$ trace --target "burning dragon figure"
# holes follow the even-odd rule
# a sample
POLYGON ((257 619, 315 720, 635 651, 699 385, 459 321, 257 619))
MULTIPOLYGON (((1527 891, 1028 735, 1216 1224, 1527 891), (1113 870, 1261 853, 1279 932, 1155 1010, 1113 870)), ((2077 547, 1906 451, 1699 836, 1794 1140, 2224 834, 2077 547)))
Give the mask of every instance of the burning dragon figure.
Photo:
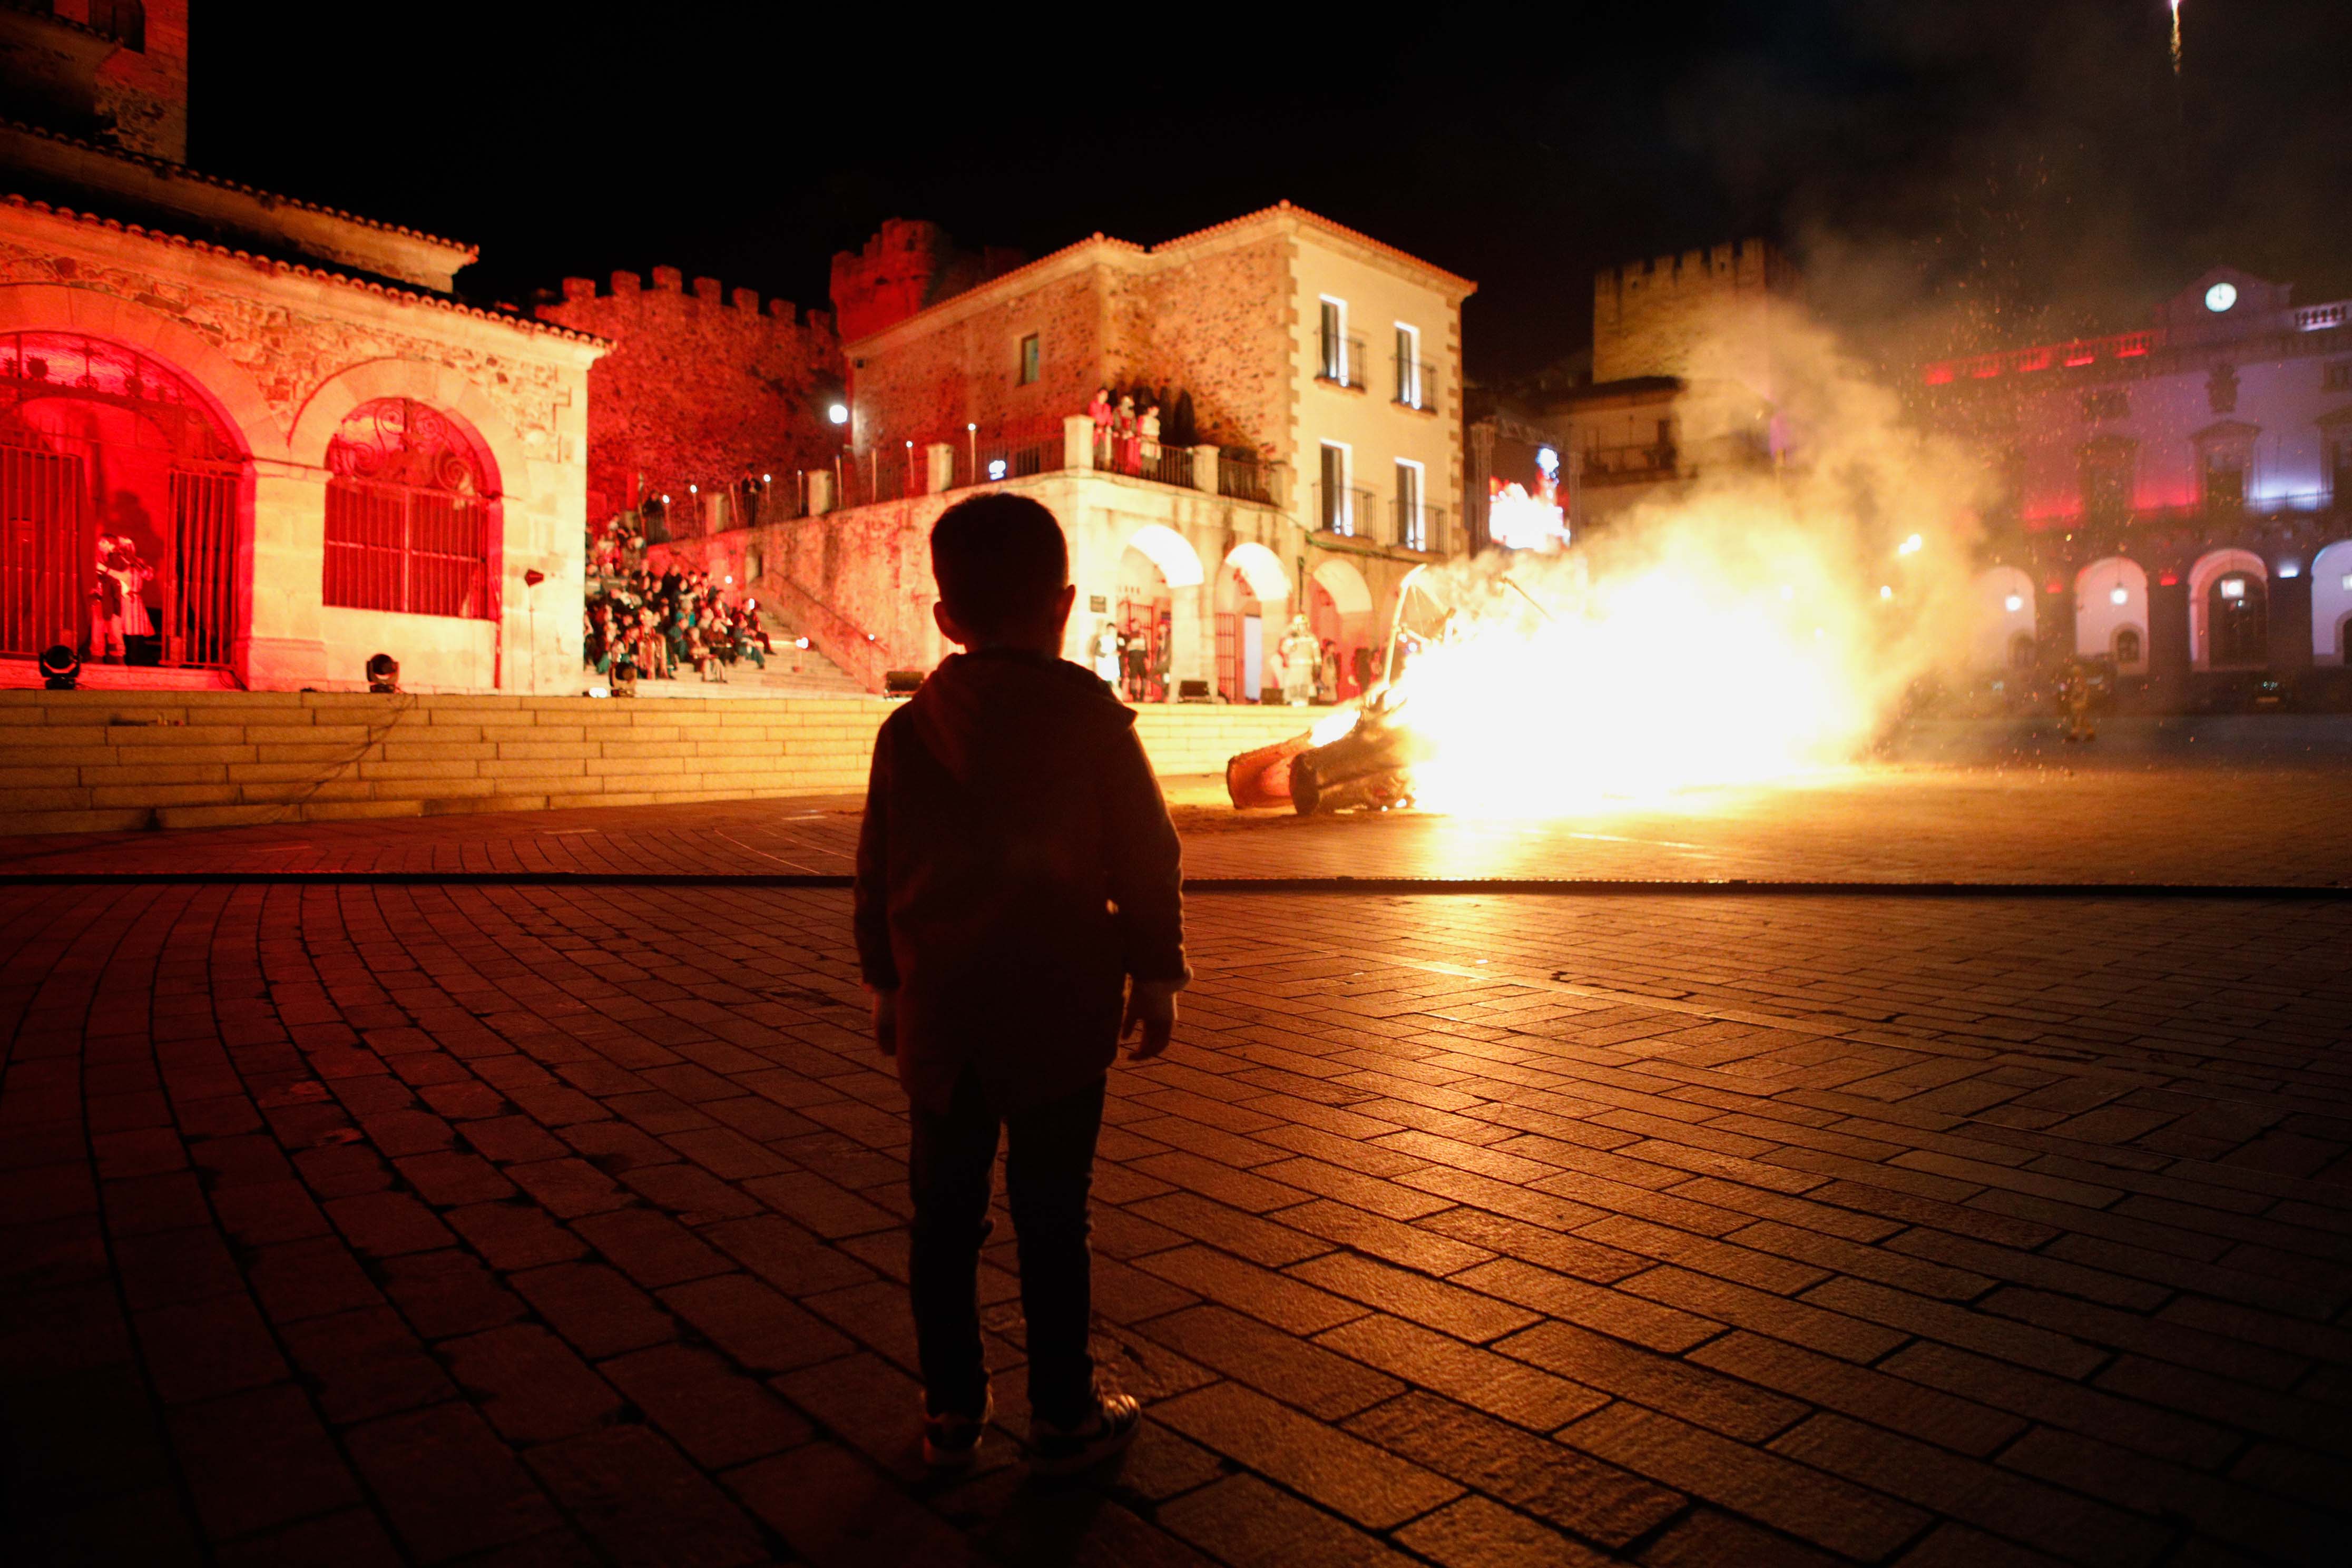
MULTIPOLYGON (((1391 624, 1379 676, 1357 704, 1338 710, 1306 733, 1231 758, 1225 773, 1229 796, 1236 808, 1265 807, 1289 801, 1298 814, 1405 807, 1413 804, 1413 768, 1431 758, 1434 750, 1404 717, 1410 700, 1400 679, 1415 655, 1449 636, 1456 613, 1422 566, 1406 578, 1391 624)), ((1524 596, 1527 591, 1506 576, 1500 581, 1524 596)))

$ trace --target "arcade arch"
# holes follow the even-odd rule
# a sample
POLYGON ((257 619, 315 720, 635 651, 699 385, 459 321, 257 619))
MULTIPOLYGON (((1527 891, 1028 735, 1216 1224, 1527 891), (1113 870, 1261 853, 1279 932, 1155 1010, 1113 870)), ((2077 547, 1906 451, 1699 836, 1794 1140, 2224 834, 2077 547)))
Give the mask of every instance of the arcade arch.
POLYGON ((1973 583, 1977 611, 1972 648, 1973 662, 1980 669, 2016 666, 2018 639, 2023 638, 2029 665, 2032 661, 2037 626, 2034 585, 2029 574, 2014 565, 1999 565, 1979 573, 1973 583))
POLYGON ((1227 701, 1251 703, 1260 700, 1274 648, 1277 646, 1289 617, 1290 583, 1278 558, 1263 543, 1246 541, 1234 546, 1221 566, 1215 588, 1215 683, 1218 693, 1227 701))
POLYGON ((1379 639, 1372 626, 1372 596, 1360 573, 1351 563, 1331 556, 1318 564, 1310 577, 1308 598, 1309 626, 1327 661, 1336 661, 1338 697, 1342 700, 1360 696, 1367 684, 1377 677, 1370 663, 1379 639))
POLYGON ((2267 664, 2267 571, 2262 558, 2243 549, 2226 549, 2210 552, 2196 561, 2188 581, 2193 668, 2203 670, 2259 668, 2267 664))
POLYGON ((244 613, 238 564, 251 507, 251 448, 219 403, 179 369, 130 343, 77 331, 30 330, 0 333, 0 652, 28 656, 62 642, 91 662, 226 668, 244 613))
POLYGON ((2074 582, 2075 603, 2074 654, 2081 658, 2112 657, 2120 674, 2139 674, 2147 672, 2146 641, 2148 620, 2147 580, 2143 567, 2126 557, 2111 556, 2090 563, 2078 573, 2074 582))
POLYGON ((2315 659, 2324 664, 2339 665, 2346 663, 2352 650, 2347 645, 2347 622, 2352 622, 2352 539, 2327 544, 2315 555, 2310 569, 2313 649, 2315 659))
POLYGON ((1177 660, 1176 592, 1202 585, 1205 575, 1197 553, 1182 535, 1163 525, 1150 524, 1138 530, 1130 538, 1118 563, 1109 621, 1118 633, 1120 650, 1119 693, 1133 703, 1169 700, 1177 660))

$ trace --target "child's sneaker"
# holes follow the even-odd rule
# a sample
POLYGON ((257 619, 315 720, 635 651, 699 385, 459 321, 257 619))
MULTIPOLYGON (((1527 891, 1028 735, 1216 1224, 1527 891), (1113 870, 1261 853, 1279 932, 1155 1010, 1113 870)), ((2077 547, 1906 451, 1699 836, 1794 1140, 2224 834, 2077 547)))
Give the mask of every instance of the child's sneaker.
POLYGON ((927 1466, 939 1469, 961 1469, 973 1464, 987 1423, 993 1414, 992 1394, 985 1397, 982 1412, 976 1416, 930 1414, 926 1403, 923 1422, 922 1454, 927 1466))
POLYGON ((1123 1393, 1097 1391, 1091 1410, 1076 1425, 1066 1427, 1033 1416, 1030 1441, 1032 1471, 1047 1475, 1064 1475, 1082 1470, 1126 1448, 1140 1428, 1140 1402, 1123 1393))

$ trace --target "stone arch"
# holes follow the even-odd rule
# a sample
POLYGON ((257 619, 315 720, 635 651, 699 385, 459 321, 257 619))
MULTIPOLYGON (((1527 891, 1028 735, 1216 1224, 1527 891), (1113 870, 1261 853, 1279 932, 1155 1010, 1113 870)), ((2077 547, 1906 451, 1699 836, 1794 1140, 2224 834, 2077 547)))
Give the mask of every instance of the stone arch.
POLYGON ((1125 548, 1137 551, 1159 568, 1171 589, 1196 587, 1205 582, 1205 572, 1197 552, 1183 535, 1166 526, 1154 523, 1139 528, 1125 542, 1125 548))
POLYGON ((288 443, 288 457, 295 464, 318 469, 325 468, 327 448, 346 416, 362 405, 382 398, 407 398, 459 419, 484 448, 493 472, 488 476, 494 495, 504 499, 529 489, 525 479, 527 458, 520 433, 480 388, 459 371, 415 360, 380 359, 351 366, 331 376, 313 393, 296 417, 288 443))
POLYGON ((2148 621, 2147 577, 2144 567, 2124 556, 2110 556, 2093 561, 2077 573, 2074 582, 2075 604, 2074 653, 2078 658, 2116 657, 2124 673, 2144 673, 2146 667, 2146 637, 2148 621), (2116 639, 2126 627, 2139 632, 2140 658, 2128 665, 2120 658, 2116 639))
POLYGON ((2217 582, 2236 573, 2247 575, 2266 594, 2268 580, 2267 565, 2260 555, 2241 548, 2225 548, 2208 552, 2194 563, 2187 580, 2192 668, 2199 670, 2213 669, 2209 598, 2217 582))
POLYGON ((2314 656, 2320 662, 2336 666, 2347 662, 2345 622, 2352 616, 2352 538, 2328 544, 2315 554, 2310 568, 2314 656))
POLYGON ((1328 557, 1316 567, 1311 579, 1330 595, 1340 614, 1348 616, 1369 615, 1372 608, 1371 595, 1363 576, 1352 563, 1337 557, 1328 557))
POLYGON ((1977 610, 1972 650, 1974 662, 1979 669, 2015 666, 2015 639, 2021 636, 2032 641, 2037 634, 2035 587, 2029 574, 2015 565, 1995 565, 1979 574, 1973 582, 1977 610))
POLYGON ((1290 592, 1288 577, 1280 561, 1267 546, 1255 542, 1244 542, 1234 546, 1225 558, 1225 564, 1238 574, 1246 584, 1252 595, 1263 604, 1273 605, 1286 602, 1290 592))
POLYGON ((1358 697, 1380 678, 1373 667, 1377 662, 1379 636, 1372 622, 1373 597, 1360 573, 1350 562, 1330 556, 1319 563, 1312 575, 1307 605, 1311 628, 1327 658, 1333 661, 1334 677, 1331 684, 1335 694, 1342 699, 1358 697))
POLYGON ((38 284, 0 285, 0 332, 63 331, 103 339, 142 353, 179 372, 247 458, 282 455, 286 431, 278 415, 250 374, 202 334, 177 318, 152 307, 92 289, 38 284))

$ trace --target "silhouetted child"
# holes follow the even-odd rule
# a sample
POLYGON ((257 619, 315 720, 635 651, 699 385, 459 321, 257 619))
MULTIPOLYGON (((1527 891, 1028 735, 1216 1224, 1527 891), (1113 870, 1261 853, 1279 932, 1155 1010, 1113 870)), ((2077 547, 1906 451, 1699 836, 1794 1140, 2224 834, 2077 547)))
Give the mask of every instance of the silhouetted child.
POLYGON ((1167 1047, 1184 981, 1179 843, 1129 710, 1094 673, 1058 657, 1075 596, 1062 531, 1049 510, 1024 497, 996 492, 950 507, 930 533, 940 630, 968 651, 947 658, 878 733, 857 860, 856 930, 880 1049, 893 1055, 911 1103, 912 1295, 925 1395, 925 1458, 935 1466, 969 1464, 992 1409, 975 1289, 1000 1125, 1008 1136, 1006 1173, 1026 1321, 1033 1468, 1073 1471, 1125 1447, 1140 1423, 1137 1401, 1097 1384, 1087 1343, 1090 1309, 1087 1197, 1108 1068, 1122 1037, 1142 1030, 1132 1060, 1156 1057, 1167 1047))

